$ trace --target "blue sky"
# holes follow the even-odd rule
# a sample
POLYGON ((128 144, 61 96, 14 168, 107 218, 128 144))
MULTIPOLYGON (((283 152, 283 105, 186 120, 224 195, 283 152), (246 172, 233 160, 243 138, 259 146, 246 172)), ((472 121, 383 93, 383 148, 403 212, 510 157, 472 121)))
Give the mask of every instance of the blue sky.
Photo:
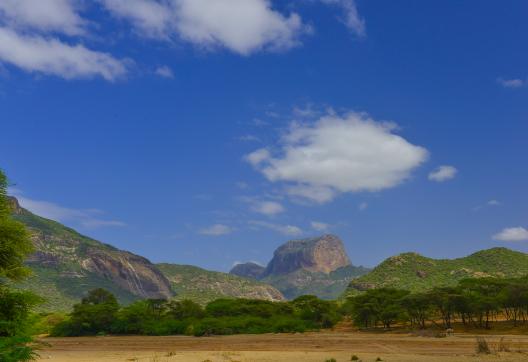
POLYGON ((528 4, 524 1, 445 1, 441 2, 342 0, 270 1, 260 0, 102 0, 94 2, 72 0, 18 1, 10 0, 0 3, 0 165, 13 182, 11 190, 27 208, 73 227, 85 234, 157 261, 191 264, 226 271, 237 261, 268 262, 274 249, 287 240, 330 232, 340 235, 354 264, 373 265, 398 252, 415 251, 431 257, 459 257, 480 249, 501 245, 528 252, 527 140, 528 130, 528 4))

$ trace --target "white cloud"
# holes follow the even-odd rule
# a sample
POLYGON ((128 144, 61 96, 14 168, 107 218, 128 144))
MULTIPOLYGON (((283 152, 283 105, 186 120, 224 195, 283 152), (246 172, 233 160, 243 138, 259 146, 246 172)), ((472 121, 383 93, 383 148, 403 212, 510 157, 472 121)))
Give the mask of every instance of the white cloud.
POLYGON ((359 204, 358 209, 361 211, 363 211, 367 209, 368 207, 368 203, 364 202, 363 202, 359 204))
POLYGON ((285 190, 289 195, 299 196, 321 203, 332 200, 338 193, 349 192, 378 191, 394 187, 408 178, 413 170, 424 162, 428 156, 427 149, 414 145, 395 133, 396 127, 393 123, 377 122, 364 114, 351 112, 342 117, 332 114, 326 115, 313 124, 305 125, 294 123, 282 138, 280 150, 277 156, 273 156, 267 148, 261 148, 246 156, 247 160, 271 182, 283 181, 288 183, 285 190))
POLYGON ((25 29, 30 29, 42 31, 50 31, 63 33, 69 35, 81 35, 85 33, 84 28, 86 22, 78 15, 75 6, 78 1, 68 0, 2 0, 0 3, 0 23, 8 24, 10 28, 25 29))
POLYGON ((318 186, 303 184, 294 184, 296 185, 286 187, 285 192, 289 195, 293 197, 298 197, 322 204, 333 200, 338 193, 337 191, 330 187, 322 186, 318 186))
POLYGON ((271 223, 263 221, 249 221, 249 224, 256 227, 261 227, 269 229, 280 233, 284 235, 291 236, 297 236, 302 234, 303 233, 301 229, 299 227, 291 225, 284 225, 271 223))
POLYGON ((445 166, 440 166, 433 171, 429 173, 428 178, 429 180, 437 182, 443 182, 454 178, 458 172, 456 168, 452 166, 444 165, 445 166))
POLYGON ((513 227, 511 228, 506 228, 501 231, 493 236, 493 239, 503 241, 528 241, 528 230, 522 227, 513 227))
POLYGON ((310 224, 313 229, 317 231, 323 232, 328 230, 329 228, 329 224, 321 222, 316 221, 312 221, 310 224))
POLYGON ((155 74, 161 77, 168 78, 173 78, 174 76, 173 72, 171 68, 167 66, 160 66, 155 70, 155 74))
POLYGON ((486 203, 490 206, 499 206, 502 204, 497 200, 491 200, 486 203))
POLYGON ((365 36, 366 32, 365 21, 364 19, 360 17, 355 1, 356 0, 322 0, 322 2, 328 4, 336 5, 340 7, 344 10, 345 16, 343 21, 348 28, 359 36, 365 36))
POLYGON ((234 231, 232 228, 226 225, 220 224, 215 224, 211 226, 203 229, 198 233, 205 235, 212 236, 220 236, 230 234, 234 231))
POLYGON ((116 59, 108 54, 90 50, 79 44, 74 46, 66 44, 57 39, 34 36, 20 35, 7 28, 0 27, 0 62, 9 63, 29 72, 37 72, 61 77, 66 79, 100 77, 112 81, 124 76, 127 70, 124 62, 116 59))
POLYGON ((285 211, 285 209, 280 203, 273 201, 255 201, 252 206, 252 210, 259 213, 269 216, 272 216, 281 213, 285 211))
POLYGON ((138 32, 146 36, 164 39, 171 39, 176 37, 205 48, 224 47, 242 55, 248 55, 254 52, 263 50, 288 49, 298 44, 298 38, 305 29, 300 17, 295 13, 285 16, 272 9, 271 2, 267 0, 173 0, 161 2, 142 0, 100 0, 113 15, 130 20, 138 32))
POLYGON ((149 0, 99 0, 110 13, 117 17, 129 20, 133 25, 138 33, 143 36, 147 37, 168 39, 170 29, 174 16, 172 7, 165 1, 161 2, 149 0))
POLYGON ((259 149, 245 156, 245 160, 252 164, 253 166, 257 166, 262 162, 269 159, 270 157, 270 152, 266 149, 259 149))
POLYGON ((497 81, 500 85, 506 88, 518 88, 523 87, 526 83, 524 80, 520 79, 510 79, 498 78, 497 81))
POLYGON ((21 206, 27 209, 36 215, 63 223, 68 223, 72 222, 87 228, 94 228, 111 226, 118 227, 127 226, 124 222, 113 220, 105 220, 97 217, 104 212, 96 209, 76 209, 64 207, 51 202, 35 200, 20 196, 16 196, 21 206))

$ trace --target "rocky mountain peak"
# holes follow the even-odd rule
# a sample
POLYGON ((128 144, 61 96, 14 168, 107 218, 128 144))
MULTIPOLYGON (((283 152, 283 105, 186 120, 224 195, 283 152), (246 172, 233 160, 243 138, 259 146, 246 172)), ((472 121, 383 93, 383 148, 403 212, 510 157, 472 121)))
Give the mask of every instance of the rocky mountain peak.
POLYGON ((273 259, 269 263, 263 275, 276 275, 287 274, 296 270, 302 269, 312 272, 321 272, 327 274, 340 268, 351 265, 351 264, 340 238, 334 235, 324 235, 319 237, 289 241, 278 248, 274 253, 273 259))

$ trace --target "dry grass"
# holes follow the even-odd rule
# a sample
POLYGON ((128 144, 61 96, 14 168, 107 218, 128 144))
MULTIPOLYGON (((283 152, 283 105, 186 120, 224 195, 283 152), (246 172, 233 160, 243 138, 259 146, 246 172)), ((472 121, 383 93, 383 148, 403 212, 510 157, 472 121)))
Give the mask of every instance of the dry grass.
POLYGON ((528 335, 520 336, 486 336, 485 342, 491 353, 475 353, 475 346, 476 335, 457 334, 448 338, 418 337, 408 334, 400 334, 388 333, 378 334, 354 332, 320 332, 322 333, 246 335, 199 338, 178 336, 162 337, 131 336, 127 337, 108 337, 52 338, 46 339, 52 346, 41 351, 42 359, 57 362, 121 362, 125 361, 140 362, 287 362, 295 361, 304 362, 323 362, 334 358, 338 362, 353 361, 374 362, 377 358, 389 362, 413 362, 417 361, 438 362, 495 361, 528 361, 528 356, 522 351, 528 351, 528 335))

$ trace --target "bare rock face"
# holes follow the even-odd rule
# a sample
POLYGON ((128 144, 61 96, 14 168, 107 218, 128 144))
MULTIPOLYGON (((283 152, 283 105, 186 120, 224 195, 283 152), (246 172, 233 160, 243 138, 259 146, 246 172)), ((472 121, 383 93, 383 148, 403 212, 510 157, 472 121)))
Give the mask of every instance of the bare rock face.
POLYGON ((133 294, 142 298, 170 298, 172 294, 169 282, 161 272, 145 258, 123 251, 119 251, 115 253, 108 253, 95 249, 88 251, 88 257, 81 261, 81 265, 86 269, 109 280, 133 294))
POLYGON ((266 268, 258 264, 251 262, 246 262, 248 263, 243 263, 235 265, 230 271, 230 274, 253 279, 259 279, 262 275, 266 268))
POLYGON ((351 264, 345 250, 342 242, 337 236, 331 235, 323 235, 322 237, 289 241, 277 249, 274 253, 274 257, 269 263, 262 276, 275 275, 284 275, 300 269, 312 272, 319 272, 328 274, 340 268, 350 266, 351 264))

